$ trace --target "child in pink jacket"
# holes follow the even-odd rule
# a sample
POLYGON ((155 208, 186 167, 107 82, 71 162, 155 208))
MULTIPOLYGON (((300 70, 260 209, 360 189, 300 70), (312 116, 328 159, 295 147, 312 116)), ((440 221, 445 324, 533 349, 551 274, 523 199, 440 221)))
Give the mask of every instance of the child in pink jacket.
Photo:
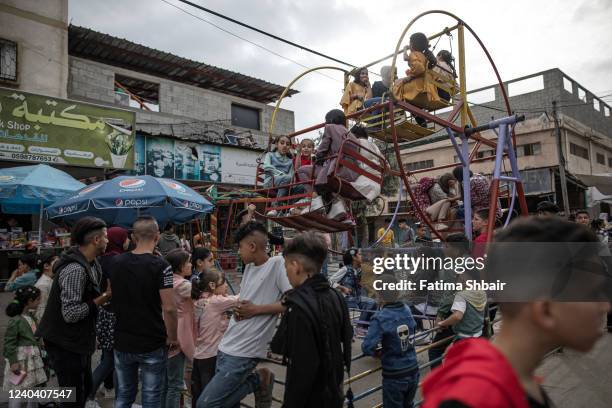
POLYGON ((193 301, 191 297, 192 285, 189 279, 192 272, 191 255, 182 249, 176 249, 169 252, 166 256, 166 261, 171 265, 173 272, 173 288, 178 318, 178 326, 177 330, 179 347, 169 349, 168 354, 167 373, 165 386, 162 392, 162 408, 179 408, 181 392, 184 388, 184 377, 187 360, 192 362, 195 348, 194 341, 193 301))
POLYGON ((193 296, 195 300, 194 309, 194 316, 196 332, 195 349, 193 364, 192 383, 192 401, 197 401, 206 386, 215 374, 216 360, 219 344, 228 326, 232 311, 238 302, 238 295, 232 296, 227 295, 228 286, 222 273, 214 269, 203 272, 200 280, 194 285, 193 296))

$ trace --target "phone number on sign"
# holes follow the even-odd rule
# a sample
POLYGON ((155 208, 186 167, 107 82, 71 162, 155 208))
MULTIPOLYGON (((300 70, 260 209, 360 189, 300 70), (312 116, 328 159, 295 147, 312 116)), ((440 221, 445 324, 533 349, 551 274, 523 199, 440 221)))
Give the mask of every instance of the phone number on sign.
POLYGON ((74 392, 75 394, 74 388, 51 388, 47 389, 43 388, 35 388, 33 389, 24 389, 8 390, 5 395, 7 394, 9 399, 15 399, 31 401, 46 402, 50 402, 59 400, 69 402, 75 400, 74 392))
POLYGON ((11 159, 20 160, 34 161, 39 162, 57 162, 58 158, 57 157, 41 155, 34 154, 18 153, 12 153, 11 155, 11 159))

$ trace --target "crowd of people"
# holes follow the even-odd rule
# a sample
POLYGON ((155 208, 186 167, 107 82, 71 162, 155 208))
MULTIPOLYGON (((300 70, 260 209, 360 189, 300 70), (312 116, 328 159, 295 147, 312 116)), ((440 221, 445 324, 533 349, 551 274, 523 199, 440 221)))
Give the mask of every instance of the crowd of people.
MULTIPOLYGON (((189 395, 193 408, 236 407, 248 395, 253 393, 256 408, 271 407, 276 374, 258 364, 272 353, 279 356, 285 366, 283 407, 340 407, 353 397, 342 386, 350 372, 354 339, 360 337, 363 354, 381 359, 383 407, 412 407, 422 375, 415 346, 425 315, 399 297, 399 291, 372 292, 362 282, 363 253, 360 248, 345 248, 340 269, 328 277, 330 236, 308 231, 289 239, 270 233, 264 224, 254 219, 254 205, 237 214, 238 229, 234 236, 242 277, 239 292, 230 294, 226 273, 216 268, 212 251, 202 245, 204 237, 178 238, 171 223, 160 228, 155 218, 144 216, 135 220, 130 230, 106 224, 96 217, 83 217, 71 228, 73 247, 59 255, 24 254, 4 289, 16 293, 5 312, 10 318, 4 338, 4 390, 46 386, 54 375, 59 386, 75 388, 76 402, 61 405, 96 407, 98 395, 114 397, 114 407, 129 408, 139 399, 143 407, 179 408, 189 395), (270 246, 282 246, 282 254, 270 255, 270 246), (92 357, 99 350, 99 364, 92 368, 92 357)), ((610 302, 563 303, 547 298, 492 306, 485 290, 443 290, 433 323, 435 330, 428 353, 430 372, 422 382, 423 408, 462 408, 497 407, 530 408, 552 407, 549 398, 534 378, 534 370, 547 353, 560 346, 588 352, 602 333, 610 302), (505 323, 492 339, 496 307, 501 311, 505 323)), ((445 82, 455 82, 456 74, 451 53, 444 50, 433 56, 424 33, 415 33, 403 55, 410 68, 400 80, 390 67, 382 67, 382 80, 370 86, 367 69, 359 69, 341 99, 342 110, 328 111, 321 140, 317 147, 312 139, 302 139, 294 153, 291 139, 280 135, 263 160, 263 185, 279 197, 299 196, 288 203, 278 200, 267 215, 273 217, 317 211, 336 221, 355 224, 344 201, 352 199, 374 200, 380 193, 384 166, 379 148, 369 140, 364 126, 346 127, 346 116, 392 97, 410 101, 424 92, 432 102, 456 97, 425 78, 429 69, 445 82), (341 149, 353 150, 357 155, 342 158, 353 166, 337 166, 341 149)), ((446 235, 444 255, 451 258, 484 257, 488 242, 608 243, 608 227, 604 219, 591 220, 588 211, 577 211, 573 223, 554 216, 558 209, 553 203, 540 203, 537 216, 516 220, 489 236, 489 182, 483 175, 468 173, 474 237, 457 234, 446 235)), ((462 166, 436 179, 423 177, 414 188, 417 203, 440 232, 465 215, 462 166)), ((377 244, 386 249, 431 243, 425 223, 399 219, 394 232, 391 219, 377 231, 377 244)), ((518 275, 533 274, 523 259, 508 258, 500 261, 514 264, 518 275)), ((471 276, 447 271, 443 281, 465 282, 471 276)), ((385 273, 380 278, 387 284, 399 283, 395 273, 385 273)))
MULTIPOLYGON (((60 387, 75 387, 77 402, 71 406, 94 406, 100 388, 104 385, 103 395, 114 395, 114 406, 131 407, 139 393, 143 407, 180 407, 183 394, 190 394, 194 408, 236 406, 247 394, 253 394, 258 407, 270 406, 275 379, 272 371, 258 365, 270 352, 280 355, 287 368, 283 406, 342 406, 345 396, 342 381, 350 370, 353 335, 362 338, 362 353, 381 358, 383 403, 386 408, 412 406, 421 374, 416 358, 415 341, 423 316, 412 306, 398 298, 398 291, 381 291, 373 298, 361 282, 363 256, 357 247, 344 252, 342 268, 328 278, 321 273, 329 245, 321 234, 310 231, 282 241, 282 255, 269 256, 271 234, 261 222, 245 217, 235 236, 239 256, 245 265, 239 293, 229 295, 225 274, 214 267, 212 252, 200 246, 189 253, 172 236, 171 226, 162 235, 154 218, 140 216, 129 231, 90 217, 80 219, 71 230, 75 247, 58 256, 39 258, 29 253, 18 263, 20 272, 7 289, 16 293, 6 312, 11 318, 4 337, 5 389, 30 388, 47 384, 53 372, 60 387), (100 363, 92 370, 91 361, 96 348, 100 349, 100 363), (362 312, 357 319, 351 318, 350 309, 362 312)), ((444 291, 437 309, 435 344, 428 352, 431 368, 438 367, 423 382, 424 407, 481 407, 487 399, 500 402, 494 406, 547 407, 551 404, 540 386, 532 381, 533 370, 545 354, 559 345, 587 352, 601 334, 609 302, 568 304, 545 299, 531 302, 499 304, 505 322, 491 343, 492 320, 486 292, 477 290, 444 291), (567 327, 580 327, 584 334, 578 337, 568 334, 567 327), (452 336, 452 347, 439 341, 452 336)), ((508 228, 494 232, 495 242, 602 242, 585 211, 577 211, 573 224, 549 213, 555 209, 541 205, 539 216, 513 221, 508 228)), ((481 256, 479 245, 471 245, 463 234, 448 235, 445 255, 451 257, 481 256)), ((486 243, 487 209, 474 213, 475 242, 486 243)), ((419 237, 401 220, 400 234, 415 242, 419 237)), ((470 276, 451 273, 446 279, 461 281, 470 276)), ((515 259, 517 273, 531 273, 515 259)), ((386 282, 398 282, 394 273, 381 277, 386 282)))

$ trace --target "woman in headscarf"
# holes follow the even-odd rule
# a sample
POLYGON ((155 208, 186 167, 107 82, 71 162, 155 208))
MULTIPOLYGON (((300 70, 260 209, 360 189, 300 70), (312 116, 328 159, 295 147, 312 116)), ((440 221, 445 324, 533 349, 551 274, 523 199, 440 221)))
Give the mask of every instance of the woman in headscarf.
POLYGON ((340 102, 344 112, 347 115, 354 113, 363 108, 365 100, 372 98, 372 89, 369 80, 368 72, 367 68, 361 68, 351 73, 354 77, 354 81, 347 84, 343 95, 340 102))
MULTIPOLYGON (((112 390, 114 382, 114 358, 113 354, 114 340, 114 329, 116 318, 112 311, 110 301, 99 308, 98 317, 96 324, 96 334, 98 341, 98 346, 102 352, 100 363, 93 373, 92 391, 90 396, 90 400, 95 400, 95 396, 100 385, 104 382, 105 392, 107 396, 112 390)), ((103 277, 102 284, 104 292, 113 272, 112 258, 126 251, 130 243, 127 230, 120 227, 112 227, 107 230, 108 242, 105 253, 100 259, 103 277)))

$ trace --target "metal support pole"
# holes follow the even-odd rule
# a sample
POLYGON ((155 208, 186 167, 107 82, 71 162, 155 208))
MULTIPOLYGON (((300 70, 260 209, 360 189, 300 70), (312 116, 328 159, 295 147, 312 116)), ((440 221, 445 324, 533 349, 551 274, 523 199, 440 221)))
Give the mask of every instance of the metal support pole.
MULTIPOLYGON (((461 100, 463 101, 467 101, 466 92, 466 77, 465 54, 465 49, 464 26, 461 22, 458 27, 459 66, 459 80, 461 100)), ((466 126, 468 117, 468 104, 464 103, 461 110, 461 126, 464 127, 466 126)))
POLYGON ((558 165, 559 170, 561 189, 563 205, 564 210, 565 218, 569 218, 569 201, 568 197, 566 176, 565 169, 565 160, 563 152, 563 147, 561 137, 561 132, 558 119, 557 110, 557 102, 553 100, 552 104, 553 108, 553 116, 554 120, 555 130, 557 144, 559 167, 558 165))
POLYGON ((43 242, 42 235, 42 227, 43 219, 44 205, 43 201, 41 198, 40 205, 39 223, 38 230, 39 234, 38 235, 38 240, 39 240, 37 248, 37 254, 40 255, 43 242))
POLYGON ((472 213, 471 204, 470 181, 469 158, 469 148, 468 139, 465 134, 461 134, 462 145, 461 146, 462 151, 461 153, 463 165, 463 193, 464 217, 465 233, 468 240, 472 241, 472 213))

